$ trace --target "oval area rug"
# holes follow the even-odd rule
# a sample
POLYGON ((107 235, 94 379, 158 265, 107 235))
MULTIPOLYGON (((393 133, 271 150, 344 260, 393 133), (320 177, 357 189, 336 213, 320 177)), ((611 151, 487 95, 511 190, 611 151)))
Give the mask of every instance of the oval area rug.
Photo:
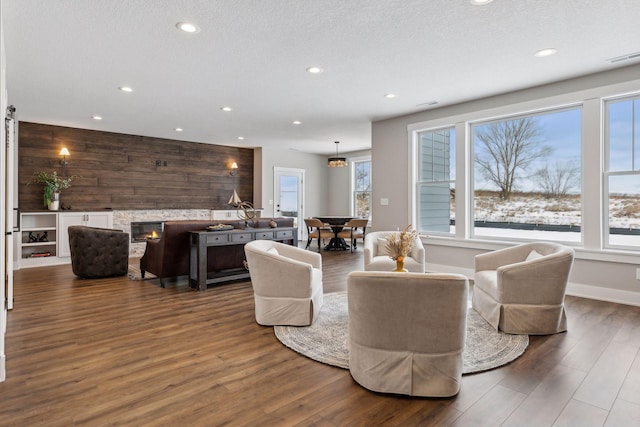
MULTIPOLYGON (((347 292, 325 294, 323 306, 315 322, 310 326, 305 327, 285 326, 275 326, 274 331, 278 340, 291 349, 314 360, 348 370, 348 315, 347 292)), ((467 318, 467 333, 463 358, 463 375, 489 370, 506 364, 514 360, 523 354, 529 344, 529 337, 525 335, 516 335, 506 334, 495 330, 474 310, 469 307, 467 318)))

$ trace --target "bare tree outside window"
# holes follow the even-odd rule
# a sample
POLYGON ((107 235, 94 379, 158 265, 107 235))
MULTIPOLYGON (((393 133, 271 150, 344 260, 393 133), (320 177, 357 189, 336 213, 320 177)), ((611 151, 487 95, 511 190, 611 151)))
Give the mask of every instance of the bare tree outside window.
POLYGON ((371 160, 359 161, 354 162, 354 211, 355 215, 364 218, 370 217, 371 207, 371 160))
POLYGON ((488 124, 477 131, 476 137, 484 146, 485 150, 476 154, 475 161, 485 179, 493 184, 498 188, 501 200, 509 200, 518 180, 532 163, 549 155, 551 151, 550 147, 542 144, 540 137, 541 132, 534 118, 528 117, 488 124))
POLYGON ((581 241, 582 216, 581 211, 581 108, 567 108, 536 113, 528 116, 512 117, 471 125, 475 173, 473 177, 473 237, 551 240, 576 243, 581 241))
POLYGON ((553 166, 548 165, 537 170, 534 175, 534 178, 546 198, 560 198, 566 196, 579 185, 580 173, 580 168, 573 162, 555 162, 553 166))

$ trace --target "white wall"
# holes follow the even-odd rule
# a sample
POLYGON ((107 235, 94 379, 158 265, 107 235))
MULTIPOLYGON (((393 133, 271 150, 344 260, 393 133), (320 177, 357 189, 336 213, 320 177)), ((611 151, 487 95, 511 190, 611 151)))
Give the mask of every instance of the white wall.
MULTIPOLYGON (((640 90, 640 65, 634 65, 606 72, 460 104, 422 112, 372 123, 373 200, 372 214, 375 219, 374 230, 395 229, 411 222, 409 193, 413 185, 410 178, 410 144, 408 126, 423 122, 451 122, 458 123, 466 119, 477 119, 494 115, 499 116, 503 111, 516 109, 522 111, 574 102, 583 102, 590 99, 640 90), (380 198, 388 198, 389 206, 381 206, 380 198)), ((624 303, 640 305, 640 281, 636 279, 636 268, 640 268, 640 256, 621 252, 576 248, 576 260, 570 279, 569 293, 624 303)), ((508 245, 508 243, 491 243, 460 239, 443 239, 430 238, 425 241, 427 248, 427 262, 435 269, 473 275, 473 258, 476 254, 508 245)), ((587 179, 584 185, 593 185, 594 180, 587 179)), ((589 192, 599 194, 599 188, 589 192)))
MULTIPOLYGON (((5 335, 7 323, 7 312, 5 282, 6 274, 13 274, 13 271, 7 271, 7 267, 5 261, 5 247, 4 242, 0 245, 0 276, 2 280, 0 287, 0 382, 4 381, 6 377, 5 335)), ((5 184, 7 181, 6 172, 7 174, 5 151, 6 142, 5 137, 4 124, 0 133, 0 188, 2 188, 2 201, 0 204, 0 236, 5 240, 7 208, 5 199, 5 184)), ((6 94, 6 63, 2 17, 2 3, 0 3, 0 110, 4 116, 8 102, 6 94)))
MULTIPOLYGON (((284 167, 304 169, 306 181, 305 188, 305 217, 320 215, 348 215, 350 211, 350 168, 329 168, 326 163, 329 156, 305 153, 295 151, 264 148, 256 148, 256 154, 254 172, 254 176, 261 177, 261 181, 256 180, 254 194, 254 200, 261 200, 263 211, 263 216, 273 216, 274 206, 268 202, 274 199, 274 167, 284 167)), ((349 160, 353 158, 360 158, 371 154, 370 149, 342 154, 349 160)))
POLYGON ((371 156, 371 150, 363 150, 339 154, 347 158, 348 167, 332 168, 327 167, 327 160, 329 156, 324 157, 324 164, 328 172, 327 186, 332 189, 326 207, 326 211, 322 214, 329 215, 349 215, 351 206, 351 164, 353 159, 371 156))
POLYGON ((274 216, 274 205, 268 201, 274 201, 274 167, 305 169, 305 200, 304 213, 305 217, 325 214, 328 198, 327 175, 326 156, 295 151, 267 148, 256 149, 256 157, 254 161, 257 165, 255 169, 256 173, 256 178, 254 194, 256 207, 263 207, 262 216, 274 216))

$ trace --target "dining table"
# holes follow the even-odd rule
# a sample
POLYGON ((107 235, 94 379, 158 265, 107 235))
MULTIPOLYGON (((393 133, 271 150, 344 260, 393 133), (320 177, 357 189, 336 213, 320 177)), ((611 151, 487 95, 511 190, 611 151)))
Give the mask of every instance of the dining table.
POLYGON ((329 224, 335 236, 331 238, 329 244, 325 245, 324 250, 349 250, 350 248, 349 244, 342 238, 338 238, 338 233, 343 230, 345 224, 357 216, 341 216, 329 215, 327 216, 315 216, 314 218, 318 219, 324 223, 329 224))

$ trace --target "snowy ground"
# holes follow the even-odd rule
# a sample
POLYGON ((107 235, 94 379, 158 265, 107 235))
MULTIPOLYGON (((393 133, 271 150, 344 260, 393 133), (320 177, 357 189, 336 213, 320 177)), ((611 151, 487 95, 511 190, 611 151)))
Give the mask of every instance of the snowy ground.
MULTIPOLYGON (((496 196, 475 196, 475 220, 484 221, 509 222, 563 225, 581 225, 581 202, 578 196, 568 197, 561 199, 547 199, 541 196, 519 195, 508 201, 502 201, 496 196)), ((610 204, 611 222, 610 226, 616 228, 640 228, 640 198, 627 198, 613 198, 610 204)))
MULTIPOLYGON (((581 203, 579 197, 568 197, 560 200, 548 199, 540 196, 524 195, 518 195, 507 201, 502 201, 496 196, 475 196, 475 221, 526 223, 531 224, 574 225, 581 225, 581 203)), ((580 243, 581 239, 581 233, 545 231, 537 230, 523 230, 476 227, 473 232, 476 236, 499 237, 510 238, 515 236, 538 240, 549 240, 580 243)), ((627 197, 612 198, 610 208, 611 228, 640 229, 640 198, 627 197)), ((640 246, 640 236, 632 235, 610 234, 609 239, 609 244, 614 245, 635 247, 640 246)))

